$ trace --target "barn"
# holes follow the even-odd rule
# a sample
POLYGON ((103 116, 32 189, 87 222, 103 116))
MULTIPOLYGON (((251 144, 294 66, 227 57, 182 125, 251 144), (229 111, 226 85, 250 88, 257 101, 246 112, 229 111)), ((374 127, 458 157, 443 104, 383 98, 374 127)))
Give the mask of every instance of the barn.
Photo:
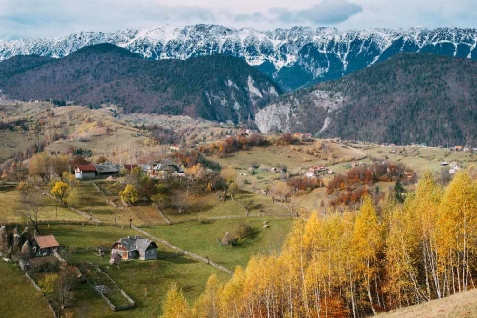
POLYGON ((131 237, 122 238, 116 242, 113 246, 111 250, 111 257, 114 257, 116 253, 121 256, 123 260, 137 259, 144 260, 157 260, 157 247, 156 243, 148 239, 137 236, 129 236, 131 237))
POLYGON ((104 162, 106 163, 102 163, 95 165, 95 167, 96 171, 99 178, 107 178, 110 176, 114 176, 118 175, 121 169, 121 165, 117 164, 114 164, 110 162, 104 162))
POLYGON ((47 256, 51 255, 55 252, 53 251, 58 251, 59 247, 60 247, 59 244, 53 235, 48 235, 44 236, 38 236, 33 239, 31 243, 32 249, 35 255, 38 256, 47 256))
POLYGON ((97 172, 95 167, 92 165, 78 165, 76 166, 75 167, 75 178, 78 179, 95 179, 96 177, 97 172))

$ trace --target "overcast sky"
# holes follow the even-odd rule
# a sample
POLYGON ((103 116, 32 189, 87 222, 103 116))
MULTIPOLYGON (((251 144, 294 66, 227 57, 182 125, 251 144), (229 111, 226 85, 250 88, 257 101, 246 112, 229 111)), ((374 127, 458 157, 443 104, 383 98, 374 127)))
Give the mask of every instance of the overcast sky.
POLYGON ((417 26, 433 27, 446 26, 477 28, 477 0, 313 0, 241 0, 237 1, 223 0, 176 0, 172 1, 154 0, 61 0, 0 0, 0 40, 61 36, 80 31, 112 31, 129 28, 149 28, 166 24, 177 26, 199 23, 218 24, 235 28, 250 27, 262 30, 278 28, 286 28, 296 25, 316 27, 321 26, 334 26, 341 30, 356 29, 363 29, 371 27, 406 28, 417 26))

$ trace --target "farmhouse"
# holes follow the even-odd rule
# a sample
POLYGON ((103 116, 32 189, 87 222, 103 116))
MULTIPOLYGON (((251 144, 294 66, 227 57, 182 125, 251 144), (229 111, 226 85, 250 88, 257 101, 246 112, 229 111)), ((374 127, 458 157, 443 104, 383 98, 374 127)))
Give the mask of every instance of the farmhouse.
POLYGON ((116 258, 115 254, 120 255, 123 260, 137 259, 144 260, 157 260, 157 247, 156 243, 148 239, 142 238, 138 236, 129 236, 131 237, 122 238, 116 242, 113 246, 111 250, 111 259, 116 258))
POLYGON ((180 145, 174 144, 175 145, 170 145, 169 150, 173 152, 177 152, 180 151, 181 148, 180 145))
POLYGON ((92 165, 79 165, 75 166, 75 178, 78 179, 92 179, 96 178, 96 172, 97 174, 96 168, 92 165))
POLYGON ((153 165, 149 171, 149 175, 150 175, 157 178, 163 178, 168 175, 182 176, 186 174, 184 172, 181 167, 170 160, 169 159, 165 159, 155 165, 153 165))
POLYGON ((100 178, 106 178, 110 176, 114 176, 119 174, 121 167, 122 166, 118 164, 114 164, 110 162, 104 162, 106 163, 102 163, 95 165, 95 167, 97 172, 97 176, 100 178))
POLYGON ((60 248, 59 244, 53 235, 47 235, 45 236, 38 236, 33 239, 31 243, 33 253, 37 256, 47 256, 51 255, 60 248))

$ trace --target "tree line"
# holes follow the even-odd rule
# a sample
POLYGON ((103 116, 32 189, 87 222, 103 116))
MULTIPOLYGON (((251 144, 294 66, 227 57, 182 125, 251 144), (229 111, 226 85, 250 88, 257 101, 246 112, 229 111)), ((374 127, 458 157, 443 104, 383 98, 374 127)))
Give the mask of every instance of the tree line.
POLYGON ((299 219, 295 222, 280 254, 254 256, 245 268, 237 267, 233 276, 228 282, 221 283, 215 275, 211 276, 202 295, 190 307, 178 286, 172 285, 163 304, 163 317, 359 317, 421 303, 444 297, 473 288, 477 273, 475 262, 477 255, 477 182, 471 172, 459 172, 447 187, 440 186, 429 173, 425 173, 417 184, 415 192, 408 195, 403 204, 390 197, 377 209, 369 195, 364 198, 361 208, 357 212, 329 213, 321 217, 315 213, 307 221, 299 219))

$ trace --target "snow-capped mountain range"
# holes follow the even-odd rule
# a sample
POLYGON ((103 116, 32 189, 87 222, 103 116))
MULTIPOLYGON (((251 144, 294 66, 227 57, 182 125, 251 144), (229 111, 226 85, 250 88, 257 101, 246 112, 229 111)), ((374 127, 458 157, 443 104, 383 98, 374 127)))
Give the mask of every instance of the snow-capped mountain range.
POLYGON ((103 43, 110 43, 129 50, 150 59, 187 59, 191 57, 218 54, 224 54, 244 58, 248 64, 258 67, 262 71, 271 76, 285 89, 293 89, 330 79, 335 79, 354 71, 384 60, 400 52, 417 52, 432 53, 464 58, 477 59, 477 29, 439 28, 435 29, 413 28, 405 30, 379 29, 340 31, 334 28, 322 28, 294 27, 290 29, 278 29, 270 31, 259 31, 249 28, 235 29, 217 25, 198 24, 184 27, 172 27, 166 26, 143 30, 128 29, 110 33, 96 32, 81 32, 58 38, 25 39, 10 41, 0 41, 0 61, 16 55, 38 55, 58 58, 63 57, 83 47, 103 43))

